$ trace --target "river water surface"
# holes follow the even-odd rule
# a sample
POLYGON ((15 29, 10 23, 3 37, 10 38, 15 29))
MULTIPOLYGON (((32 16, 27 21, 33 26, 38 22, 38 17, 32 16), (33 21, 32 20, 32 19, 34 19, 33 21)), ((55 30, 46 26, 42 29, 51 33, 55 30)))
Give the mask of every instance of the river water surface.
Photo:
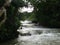
POLYGON ((22 25, 23 26, 18 28, 20 29, 16 30, 20 33, 18 36, 18 38, 14 39, 4 43, 1 43, 0 45, 60 45, 60 32, 59 34, 60 30, 59 32, 60 29, 56 29, 44 28, 41 26, 39 26, 35 24, 30 21, 24 20, 26 21, 21 21, 22 25))

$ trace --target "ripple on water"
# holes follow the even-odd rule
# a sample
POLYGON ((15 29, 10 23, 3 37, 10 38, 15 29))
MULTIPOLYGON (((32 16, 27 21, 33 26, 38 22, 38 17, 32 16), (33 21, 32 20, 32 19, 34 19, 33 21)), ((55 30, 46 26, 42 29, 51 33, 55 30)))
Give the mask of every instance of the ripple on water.
MULTIPOLYGON (((40 27, 34 26, 33 24, 32 26, 28 26, 28 27, 26 27, 27 25, 25 25, 25 27, 17 31, 20 31, 21 30, 21 32, 24 32, 25 33, 26 30, 26 33, 30 30, 31 31, 32 30, 32 34, 34 32, 35 35, 31 35, 31 36, 21 36, 20 34, 19 37, 16 40, 10 41, 3 44, 2 45, 60 45, 60 33, 58 33, 60 29, 59 30, 55 30, 55 29, 52 30, 53 29, 39 28, 40 27), (38 35, 35 34, 36 32, 40 32, 41 34, 38 35), (42 30, 42 33, 41 33, 41 30, 42 30), (14 42, 17 41, 17 42, 14 42), (37 30, 39 30, 37 31, 37 30)), ((26 24, 27 21, 25 21, 25 24, 26 24)), ((23 22, 24 23, 24 22, 23 22)), ((1 45, 1 44, 0 44, 1 45)))
MULTIPOLYGON (((58 33, 57 34, 51 34, 50 32, 49 34, 33 35, 32 36, 20 36, 19 39, 18 39, 19 41, 18 40, 19 44, 21 44, 21 45, 60 45, 60 36, 58 36, 58 33)), ((60 34, 59 34, 60 35, 60 34)))

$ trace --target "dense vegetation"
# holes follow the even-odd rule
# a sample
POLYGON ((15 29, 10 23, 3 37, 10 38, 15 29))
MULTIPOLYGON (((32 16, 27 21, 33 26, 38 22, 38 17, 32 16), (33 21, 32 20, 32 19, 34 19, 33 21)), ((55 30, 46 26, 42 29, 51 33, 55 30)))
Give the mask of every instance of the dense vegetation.
MULTIPOLYGON (((5 0, 0 0, 0 10, 3 6, 6 10, 6 16, 7 14, 6 18, 7 18, 4 23, 0 26, 0 41, 7 40, 14 38, 18 36, 17 33, 18 35, 17 29, 18 29, 20 25, 20 21, 18 13, 19 13, 18 10, 18 8, 22 7, 24 2, 21 0, 12 0, 12 2, 7 6, 8 5, 4 6, 5 1, 4 3, 5 0)), ((4 16, 1 16, 0 17, 0 22, 3 20, 4 20, 4 16), (2 20, 1 17, 3 17, 3 18, 2 20)), ((3 13, 3 15, 4 15, 4 14, 3 13)))
POLYGON ((24 1, 23 0, 12 0, 10 4, 6 3, 6 0, 0 0, 0 41, 2 41, 2 40, 7 40, 18 36, 17 35, 18 33, 17 33, 17 30, 19 27, 20 26, 20 20, 24 20, 27 19, 33 21, 33 22, 38 22, 39 23, 39 25, 45 26, 44 27, 49 27, 49 28, 60 28, 60 20, 59 19, 60 19, 60 1, 59 0, 26 0, 28 1, 27 3, 24 3, 24 1), (31 4, 34 7, 34 11, 32 13, 27 13, 26 11, 25 13, 20 13, 18 10, 21 7, 25 6, 28 7, 28 2, 30 2, 31 4), (5 3, 6 3, 6 4, 5 3), (5 10, 5 11, 4 11, 5 10), (2 21, 3 20, 3 21, 2 21))
POLYGON ((31 1, 33 0, 27 0, 30 1, 32 5, 33 5, 35 9, 34 10, 36 17, 38 23, 39 21, 39 24, 45 27, 54 28, 60 28, 60 1, 58 0, 35 0, 31 1))
POLYGON ((25 20, 31 20, 31 21, 35 20, 35 16, 34 12, 29 13, 25 12, 23 13, 19 13, 19 19, 24 21, 25 20))

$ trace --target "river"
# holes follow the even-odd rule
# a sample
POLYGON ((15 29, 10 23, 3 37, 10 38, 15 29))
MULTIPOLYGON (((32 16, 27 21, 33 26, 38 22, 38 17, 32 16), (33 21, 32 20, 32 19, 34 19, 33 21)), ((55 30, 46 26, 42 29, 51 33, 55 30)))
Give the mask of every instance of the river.
POLYGON ((26 21, 21 21, 22 25, 23 26, 18 28, 20 29, 16 30, 20 33, 18 36, 18 38, 14 39, 4 43, 1 43, 0 45, 60 45, 60 30, 59 32, 60 29, 56 29, 44 28, 41 26, 39 26, 34 23, 33 23, 30 21, 24 20, 26 21))

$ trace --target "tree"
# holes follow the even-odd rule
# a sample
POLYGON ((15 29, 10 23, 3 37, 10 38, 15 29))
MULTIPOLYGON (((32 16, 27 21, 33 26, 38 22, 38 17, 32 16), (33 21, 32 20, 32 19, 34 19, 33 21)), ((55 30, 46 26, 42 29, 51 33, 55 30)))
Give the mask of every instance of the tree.
MULTIPOLYGON (((17 35, 19 33, 17 31, 18 28, 19 28, 20 25, 20 21, 18 16, 18 8, 23 6, 24 2, 22 0, 12 0, 11 4, 10 2, 8 3, 8 2, 6 2, 7 0, 5 2, 3 0, 0 0, 1 3, 1 8, 3 6, 6 9, 6 17, 7 19, 5 20, 5 22, 1 25, 0 30, 1 33, 0 33, 0 41, 2 41, 2 40, 8 40, 17 37, 18 35, 17 35), (3 2, 3 3, 2 2, 3 2), (5 2, 6 2, 6 3, 5 2), (4 4, 3 3, 4 3, 4 4)), ((1 21, 2 19, 0 19, 1 21)), ((10 1, 10 0, 9 1, 10 1)), ((4 14, 3 15, 4 15, 4 14)), ((3 17, 3 16, 2 16, 3 17)))
POLYGON ((36 16, 36 18, 40 25, 45 26, 43 27, 56 28, 60 28, 60 19, 59 21, 60 17, 59 19, 60 15, 60 1, 58 0, 35 0, 31 1, 31 2, 35 8, 35 11, 34 9, 36 16), (33 2, 34 1, 36 2, 33 2))

